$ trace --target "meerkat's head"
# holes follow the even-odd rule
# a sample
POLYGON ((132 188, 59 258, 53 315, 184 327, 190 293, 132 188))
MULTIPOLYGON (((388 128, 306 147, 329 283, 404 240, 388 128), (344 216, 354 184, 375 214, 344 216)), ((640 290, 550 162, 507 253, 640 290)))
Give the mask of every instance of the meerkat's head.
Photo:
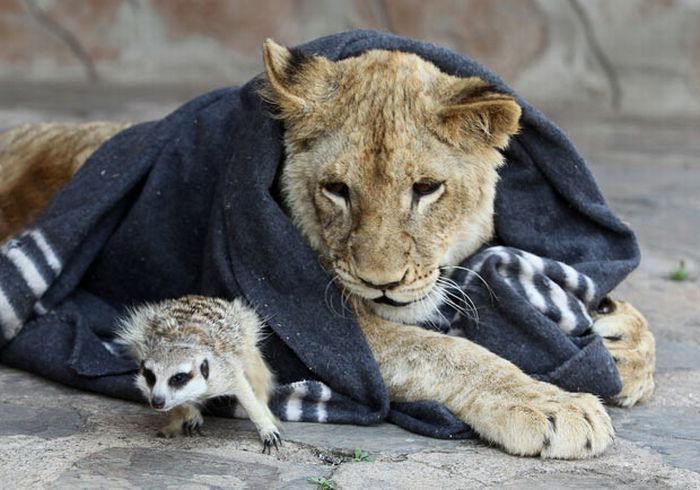
POLYGON ((231 360, 232 350, 250 352, 256 349, 261 321, 252 309, 239 300, 232 301, 196 296, 187 296, 180 298, 142 305, 131 310, 120 320, 116 335, 133 359, 141 365, 135 380, 137 386, 154 409, 166 411, 184 403, 199 403, 221 389, 220 383, 231 369, 242 369, 235 356, 231 360))
POLYGON ((160 411, 168 411, 175 407, 184 403, 196 403, 206 398, 210 368, 210 356, 205 352, 196 349, 185 347, 169 346, 151 352, 141 360, 139 373, 137 374, 136 383, 153 408, 160 411))

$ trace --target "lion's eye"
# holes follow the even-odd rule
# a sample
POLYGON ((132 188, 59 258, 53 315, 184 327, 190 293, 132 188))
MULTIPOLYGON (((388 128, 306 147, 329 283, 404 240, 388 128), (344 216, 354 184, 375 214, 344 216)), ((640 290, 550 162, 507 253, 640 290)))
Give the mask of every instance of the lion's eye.
POLYGON ((330 182, 322 184, 322 188, 328 193, 335 196, 348 200, 349 198, 349 189, 347 185, 341 182, 330 182))
POLYGON ((443 186, 443 182, 428 180, 416 182, 413 186, 413 192, 416 197, 420 197, 427 196, 436 192, 443 186))

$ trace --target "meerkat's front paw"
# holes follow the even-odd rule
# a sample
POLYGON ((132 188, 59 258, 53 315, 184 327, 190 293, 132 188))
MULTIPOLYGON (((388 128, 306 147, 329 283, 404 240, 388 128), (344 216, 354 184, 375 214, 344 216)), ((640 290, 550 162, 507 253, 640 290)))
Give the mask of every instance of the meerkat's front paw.
POLYGON ((282 444, 281 436, 279 432, 276 428, 272 431, 259 431, 260 436, 263 443, 262 453, 265 454, 265 453, 270 454, 273 445, 277 451, 282 444))
POLYGON ((614 301, 607 298, 602 302, 593 325, 593 331, 602 337, 604 344, 614 358, 622 383, 622 389, 620 393, 608 401, 614 404, 624 407, 630 407, 638 403, 645 402, 651 398, 655 386, 653 376, 655 368, 655 341, 643 315, 630 304, 622 301, 614 301))
POLYGON ((270 454, 273 445, 277 451, 282 444, 280 431, 275 422, 275 418, 272 414, 268 414, 262 421, 258 419, 255 423, 256 428, 263 444, 262 453, 270 454))
POLYGON ((515 402, 502 401, 494 407, 490 407, 482 412, 489 418, 487 424, 473 424, 483 437, 499 444, 510 454, 525 456, 540 456, 544 458, 575 459, 585 458, 597 455, 603 452, 613 440, 614 432, 611 421, 602 404, 595 396, 588 394, 569 393, 546 383, 535 382, 530 389, 520 391, 515 402))
POLYGON ((160 428, 157 433, 157 437, 166 438, 173 438, 178 436, 181 432, 182 423, 171 422, 166 425, 160 428))
POLYGON ((201 430, 204 420, 199 410, 192 406, 187 405, 174 408, 168 412, 169 423, 165 426, 161 428, 157 434, 160 437, 170 438, 175 437, 180 434, 187 436, 192 436, 196 434, 203 435, 201 430))
POLYGON ((203 435, 201 428, 203 424, 203 419, 200 415, 200 420, 187 420, 183 422, 181 427, 183 434, 190 437, 194 435, 203 435))

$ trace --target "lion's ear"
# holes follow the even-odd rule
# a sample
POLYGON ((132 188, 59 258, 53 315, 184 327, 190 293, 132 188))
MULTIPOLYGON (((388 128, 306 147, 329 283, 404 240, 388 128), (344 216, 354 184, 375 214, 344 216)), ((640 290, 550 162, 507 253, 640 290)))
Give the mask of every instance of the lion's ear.
POLYGON ((306 115, 313 111, 315 104, 326 96, 331 89, 333 69, 332 62, 325 58, 307 54, 297 49, 289 49, 279 45, 270 39, 263 44, 263 55, 268 85, 263 89, 263 96, 271 102, 278 110, 282 118, 306 115))
POLYGON ((521 108, 512 96, 495 91, 482 80, 476 77, 461 79, 455 83, 451 84, 444 95, 442 105, 437 113, 438 125, 443 136, 450 142, 459 146, 470 146, 469 137, 474 138, 478 141, 497 148, 505 148, 510 137, 518 132, 521 113, 521 108))

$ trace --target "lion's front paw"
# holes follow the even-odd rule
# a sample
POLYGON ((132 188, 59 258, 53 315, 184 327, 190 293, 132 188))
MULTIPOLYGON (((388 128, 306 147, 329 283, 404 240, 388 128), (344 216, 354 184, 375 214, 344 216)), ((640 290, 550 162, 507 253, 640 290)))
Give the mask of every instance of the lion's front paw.
POLYGON ((492 429, 486 433, 482 432, 482 436, 499 444, 509 453, 524 456, 540 456, 544 458, 575 459, 585 458, 597 455, 603 452, 613 440, 614 432, 610 419, 601 402, 594 395, 569 393, 547 384, 535 382, 531 389, 520 393, 517 402, 504 402, 496 410, 492 410, 489 425, 492 429))
POLYGON ((628 303, 621 301, 613 301, 606 298, 601 305, 599 314, 595 320, 593 327, 594 332, 602 337, 605 345, 614 358, 622 383, 622 391, 609 401, 614 404, 625 407, 630 407, 636 404, 650 399, 654 390, 654 382, 653 375, 655 368, 655 341, 642 314, 628 303))

